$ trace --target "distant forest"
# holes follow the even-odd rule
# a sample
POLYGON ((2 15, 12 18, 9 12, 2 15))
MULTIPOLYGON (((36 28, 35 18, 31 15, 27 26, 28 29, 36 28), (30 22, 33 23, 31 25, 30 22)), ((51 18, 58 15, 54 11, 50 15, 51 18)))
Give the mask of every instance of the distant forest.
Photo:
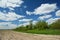
POLYGON ((38 21, 37 23, 33 24, 31 20, 30 23, 31 24, 24 26, 25 25, 20 26, 14 30, 22 30, 23 31, 36 29, 40 30, 47 29, 60 29, 60 19, 58 19, 58 20, 49 25, 48 24, 47 22, 43 21, 38 21))

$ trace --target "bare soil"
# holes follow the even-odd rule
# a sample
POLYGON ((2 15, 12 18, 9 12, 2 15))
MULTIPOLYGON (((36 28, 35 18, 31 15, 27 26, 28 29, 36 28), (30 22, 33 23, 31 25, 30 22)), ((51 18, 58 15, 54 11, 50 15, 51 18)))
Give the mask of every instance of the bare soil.
POLYGON ((0 30, 0 40, 60 40, 60 35, 47 35, 37 34, 33 34, 25 33, 17 32, 10 30, 0 30))

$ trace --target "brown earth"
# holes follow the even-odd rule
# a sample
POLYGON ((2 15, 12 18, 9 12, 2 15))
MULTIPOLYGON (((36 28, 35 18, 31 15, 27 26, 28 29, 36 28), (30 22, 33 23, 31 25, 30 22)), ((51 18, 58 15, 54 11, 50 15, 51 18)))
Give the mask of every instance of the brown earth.
POLYGON ((0 30, 0 40, 60 40, 60 35, 48 35, 36 34, 31 34, 18 32, 13 31, 9 30, 0 30))

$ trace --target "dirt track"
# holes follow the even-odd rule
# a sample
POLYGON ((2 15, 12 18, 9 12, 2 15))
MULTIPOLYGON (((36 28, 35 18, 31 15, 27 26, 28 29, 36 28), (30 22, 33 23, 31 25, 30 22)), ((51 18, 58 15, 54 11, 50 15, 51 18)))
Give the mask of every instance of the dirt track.
POLYGON ((22 33, 20 32, 16 32, 9 30, 7 30, 3 31, 5 30, 0 30, 0 40, 60 40, 60 35, 53 35, 55 36, 51 35, 43 35, 39 34, 41 35, 37 34, 39 35, 35 34, 34 35, 32 34, 22 33))

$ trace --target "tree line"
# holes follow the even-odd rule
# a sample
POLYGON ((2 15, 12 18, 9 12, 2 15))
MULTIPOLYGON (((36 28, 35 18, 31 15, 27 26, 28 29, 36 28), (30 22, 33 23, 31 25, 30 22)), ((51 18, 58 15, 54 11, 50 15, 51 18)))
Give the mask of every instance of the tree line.
POLYGON ((49 25, 48 24, 48 23, 42 20, 43 21, 38 21, 37 23, 33 24, 31 20, 30 23, 30 24, 25 26, 23 25, 15 29, 16 30, 24 30, 22 31, 31 30, 38 29, 38 30, 51 29, 60 29, 60 19, 58 19, 58 20, 49 25))

